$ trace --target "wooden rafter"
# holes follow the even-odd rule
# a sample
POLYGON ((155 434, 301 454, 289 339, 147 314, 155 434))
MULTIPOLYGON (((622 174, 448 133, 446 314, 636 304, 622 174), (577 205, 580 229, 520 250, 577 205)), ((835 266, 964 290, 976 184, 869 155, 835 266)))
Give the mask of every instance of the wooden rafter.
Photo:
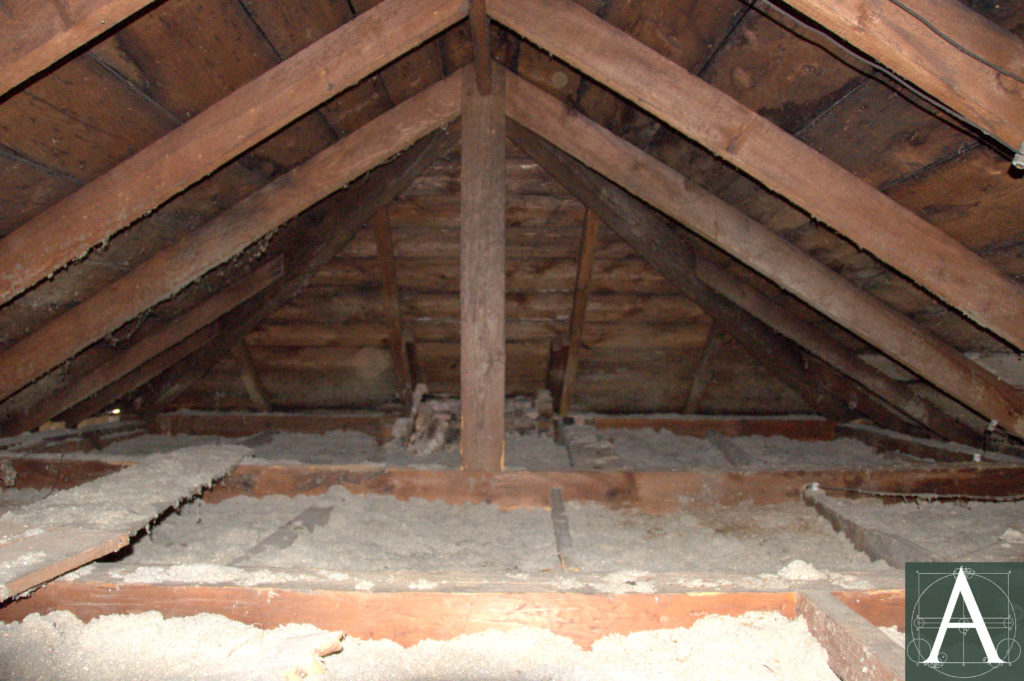
POLYGON ((505 147, 504 70, 494 67, 489 95, 476 88, 476 78, 464 78, 461 174, 460 266, 461 347, 460 373, 461 425, 461 467, 468 470, 501 471, 504 465, 505 445, 505 236, 505 147))
POLYGON ((814 410, 836 420, 847 420, 854 417, 856 410, 889 427, 898 427, 891 414, 866 390, 820 363, 813 363, 797 345, 778 335, 765 324, 729 301, 697 279, 692 251, 659 214, 517 123, 510 121, 509 128, 512 139, 591 210, 595 212, 642 257, 685 295, 699 305, 722 329, 736 340, 757 361, 793 390, 814 410))
POLYGON ((359 177, 422 137, 457 117, 460 109, 460 96, 464 71, 460 71, 388 111, 253 194, 145 262, 87 300, 53 320, 1 354, 0 363, 12 369, 0 376, 0 400, 6 397, 161 300, 167 298, 210 269, 221 264, 292 217, 359 177))
POLYGON ((0 25, 0 97, 33 76, 49 67, 99 36, 112 30, 124 21, 151 4, 155 0, 89 0, 85 2, 16 2, 0 25))
POLYGON ((902 0, 903 8, 892 2, 872 2, 868 0, 837 0, 826 2, 811 0, 784 0, 787 4, 812 19, 965 117, 978 128, 1000 140, 1015 151, 1024 143, 1024 84, 992 67, 997 67, 1024 79, 1024 41, 956 0, 902 0))
POLYGON ((267 412, 272 411, 272 406, 261 380, 250 351, 243 339, 232 348, 232 354, 239 369, 244 387, 251 400, 260 411, 267 412))
POLYGON ((342 191, 295 220, 290 229, 296 242, 286 255, 285 273, 280 284, 226 316, 219 336, 203 352, 188 363, 177 366, 158 379, 152 387, 154 406, 164 405, 201 377, 238 342, 246 336, 264 318, 303 290, 316 272, 338 254, 373 217, 407 187, 413 180, 454 146, 458 127, 456 123, 436 132, 413 145, 394 159, 372 171, 342 191))
POLYGON ((372 221, 375 237, 378 263, 381 277, 381 291, 389 332, 389 345, 396 378, 398 382, 403 400, 407 402, 412 398, 412 375, 402 321, 391 227, 387 211, 385 207, 375 215, 372 221))
MULTIPOLYGON (((954 239, 788 133, 663 56, 570 0, 487 0, 490 16, 587 74, 788 199, 980 324, 1019 348, 1024 350, 1024 289, 954 239)), ((989 416, 1019 434, 1024 433, 1019 410, 1000 410, 1000 417, 989 416)))
POLYGON ((572 309, 570 314, 569 339, 561 390, 559 394, 559 413, 563 416, 569 415, 579 363, 586 309, 590 288, 590 281, 593 270, 597 247, 600 221, 597 215, 587 209, 584 215, 572 309))
POLYGON ((951 396, 1014 434, 1024 435, 1024 397, 1020 393, 913 322, 843 278, 772 231, 596 123, 566 110, 563 104, 522 79, 508 75, 506 108, 510 117, 658 209, 771 280, 951 396))
POLYGON ((463 17, 467 11, 464 0, 441 0, 425 3, 409 0, 386 0, 245 85, 0 240, 0 305, 117 233, 127 225, 291 122, 463 17))
POLYGON ((278 259, 248 274, 238 282, 205 300, 197 306, 120 351, 115 357, 83 376, 73 376, 67 387, 43 399, 27 412, 4 423, 2 430, 5 435, 12 435, 35 428, 122 378, 159 354, 169 349, 268 287, 283 274, 282 260, 278 259))

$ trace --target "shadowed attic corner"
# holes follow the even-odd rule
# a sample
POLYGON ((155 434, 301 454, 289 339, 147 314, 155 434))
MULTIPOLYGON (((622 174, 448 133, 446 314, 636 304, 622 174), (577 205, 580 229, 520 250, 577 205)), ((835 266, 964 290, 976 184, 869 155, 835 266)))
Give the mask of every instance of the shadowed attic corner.
MULTIPOLYGON (((1024 135, 1024 8, 956 0, 90 0, 76 3, 8 3, 0 26, 0 517, 6 595, 38 587, 29 597, 0 605, 7 639, 28 651, 39 619, 92 633, 98 643, 73 653, 94 667, 110 653, 89 618, 127 614, 139 605, 175 619, 201 614, 214 632, 181 625, 198 642, 238 635, 242 650, 340 653, 324 661, 326 675, 387 678, 369 639, 391 639, 436 662, 482 673, 486 661, 516 666, 496 650, 529 649, 534 658, 600 674, 635 673, 621 652, 598 660, 607 634, 686 627, 698 646, 769 627, 767 646, 818 659, 754 665, 743 678, 895 678, 906 559, 1019 560, 1021 494, 1024 493, 1024 275, 1021 177, 1010 168, 1024 135), (172 512, 146 507, 145 528, 87 527, 53 500, 72 499, 175 460, 183 446, 233 455, 239 443, 253 451, 201 497, 172 512), (478 637, 445 662, 419 643, 478 637), (314 625, 321 631, 258 638, 251 626, 314 625)), ((114 514, 138 508, 130 485, 102 502, 114 514)), ((139 642, 161 634, 163 623, 105 619, 139 631, 139 642)), ((678 672, 710 678, 730 674, 710 658, 678 672)), ((171 665, 136 647, 140 673, 171 665)), ((664 647, 648 651, 674 666, 684 657, 664 647)), ((46 661, 18 656, 26 676, 46 661)))

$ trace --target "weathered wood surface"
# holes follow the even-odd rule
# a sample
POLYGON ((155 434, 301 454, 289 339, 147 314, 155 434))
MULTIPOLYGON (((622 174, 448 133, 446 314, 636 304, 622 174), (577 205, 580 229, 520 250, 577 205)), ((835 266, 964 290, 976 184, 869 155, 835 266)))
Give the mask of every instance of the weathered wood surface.
POLYGON ((5 515, 0 540, 0 601, 6 600, 46 581, 126 545, 129 538, 168 508, 198 493, 229 472, 251 450, 238 446, 202 446, 153 456, 141 463, 69 490, 61 491, 5 515))
POLYGON ((796 594, 796 612, 805 619, 810 631, 828 653, 829 666, 843 681, 901 681, 904 677, 904 651, 875 625, 847 606, 829 591, 816 591, 804 590, 796 594))
POLYGON ((107 387, 142 365, 180 342, 272 284, 282 273, 282 261, 276 260, 259 268, 229 287, 205 300, 200 305, 121 351, 113 358, 85 375, 73 377, 65 389, 45 398, 26 413, 3 424, 2 430, 5 435, 14 435, 38 426, 107 387))
POLYGON ((243 385, 251 400, 258 410, 268 412, 272 410, 271 403, 256 368, 250 351, 244 340, 232 347, 232 355, 237 363, 243 385))
POLYGON ((258 414, 239 412, 176 411, 160 413, 156 420, 157 431, 166 434, 215 435, 226 437, 239 437, 269 431, 313 433, 324 433, 335 430, 351 430, 363 432, 383 442, 389 439, 393 416, 377 413, 314 412, 310 413, 295 412, 258 414))
POLYGON ((990 461, 995 462, 1024 462, 1021 457, 1006 455, 960 444, 913 437, 900 433, 858 424, 842 424, 837 427, 837 434, 846 437, 853 437, 881 450, 893 450, 919 457, 948 462, 990 461))
POLYGON ((150 4, 155 0, 86 0, 72 4, 24 2, 14 4, 14 14, 6 7, 7 15, 0 28, 0 96, 77 50, 98 36, 115 29, 116 26, 150 4))
POLYGON ((686 180, 683 176, 596 124, 568 111, 562 104, 516 76, 508 75, 506 106, 510 117, 601 174, 656 207, 786 289, 845 328, 856 333, 961 402, 1017 434, 1024 434, 1024 396, 925 330, 730 205, 686 180))
MULTIPOLYGON (((372 222, 377 249, 377 259, 380 271, 380 283, 382 300, 386 314, 388 330, 388 342, 396 379, 401 388, 403 400, 409 401, 412 393, 412 377, 399 300, 399 293, 390 222, 386 207, 375 215, 372 222)), ((360 345, 366 342, 364 337, 360 345)))
POLYGON ((1024 85, 952 45, 909 12, 917 13, 966 50, 1020 77, 1024 77, 1024 41, 956 0, 902 0, 910 11, 904 10, 892 3, 878 3, 856 0, 822 3, 811 0, 785 0, 788 4, 924 90, 965 117, 981 130, 1001 140, 1014 152, 1024 141, 1024 85))
POLYGON ((0 363, 13 369, 0 376, 0 400, 155 304, 173 294, 204 273, 217 266, 285 222, 459 115, 462 72, 425 90, 415 98, 397 106, 240 202, 201 228, 168 247, 82 303, 53 320, 0 355, 0 363))
POLYGON ((1024 289, 963 245, 770 122, 641 43, 569 0, 488 0, 488 12, 494 18, 609 87, 801 207, 816 217, 1018 348, 1024 348, 1024 289), (819 191, 822 186, 832 187, 830 192, 819 191), (576 39, 580 35, 590 36, 586 41, 576 39))
POLYGON ((408 0, 387 0, 245 85, 97 179, 0 240, 0 303, 6 302, 36 282, 77 258, 127 225, 274 132, 466 15, 465 0, 445 0, 426 5, 408 0))
POLYGON ((461 466, 468 470, 500 471, 504 467, 506 368, 505 335, 505 151, 504 70, 492 69, 493 82, 488 95, 478 89, 475 78, 465 77, 462 111, 462 166, 460 258, 461 355, 460 363, 461 435, 461 466))
POLYGON ((17 621, 30 613, 69 610, 85 621, 105 614, 159 611, 166 617, 179 617, 212 612, 249 624, 270 628, 293 622, 307 623, 329 630, 338 630, 361 639, 388 639, 407 647, 426 639, 448 640, 460 635, 496 629, 504 630, 524 626, 539 627, 567 637, 586 648, 602 636, 673 627, 687 627, 708 614, 735 616, 752 611, 779 612, 788 618, 794 616, 794 593, 751 592, 733 593, 592 594, 572 593, 461 593, 340 591, 335 588, 306 591, 283 588, 125 584, 62 581, 49 584, 31 596, 0 608, 0 621, 17 621))
POLYGON ((577 263, 577 269, 569 327, 568 345, 565 363, 564 375, 558 396, 559 402, 559 412, 563 417, 570 412, 582 347, 583 331, 592 275, 594 266, 600 222, 596 214, 588 210, 585 214, 577 263))

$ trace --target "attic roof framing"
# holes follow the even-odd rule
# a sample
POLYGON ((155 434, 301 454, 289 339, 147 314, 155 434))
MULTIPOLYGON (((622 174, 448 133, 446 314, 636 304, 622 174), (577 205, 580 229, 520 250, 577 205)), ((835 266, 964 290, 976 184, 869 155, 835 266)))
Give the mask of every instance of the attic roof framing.
MULTIPOLYGON (((676 64, 568 0, 500 0, 419 4, 412 0, 385 0, 217 103, 0 240, 0 304, 5 303, 237 155, 467 15, 471 18, 477 81, 485 71, 504 70, 489 59, 486 23, 488 16, 567 61, 800 206, 1019 349, 1024 349, 1024 289, 958 242, 676 64), (812 168, 813 182, 792 172, 793 166, 812 168), (821 182, 833 187, 830 195, 821 192, 821 182)), ((683 176, 660 170, 622 140, 599 135, 593 123, 589 151, 540 119, 561 105, 508 72, 508 115, 699 233, 883 351, 965 405, 1019 436, 1024 435, 1024 396, 825 267, 724 204, 710 208, 715 220, 732 211, 747 231, 743 237, 694 224, 693 214, 657 195, 659 185, 689 193, 691 203, 702 196, 683 176), (650 173, 648 187, 600 161, 606 142, 650 173)), ((209 226, 233 237, 211 251, 201 236, 159 254, 118 282, 0 355, 0 364, 18 368, 0 379, 0 400, 11 394, 329 194, 461 113, 457 93, 468 71, 450 77, 345 138, 328 150, 213 220, 209 226), (370 152, 371 143, 392 128, 403 131, 389 146, 370 152), (138 291, 131 306, 111 304, 128 290, 138 291), (416 125, 407 125, 417 112, 423 114, 416 125), (291 185, 297 181, 311 184, 302 190, 291 185), (244 222, 250 231, 236 234, 244 222)), ((69 52, 102 32, 94 17, 127 18, 148 2, 95 3, 97 11, 41 43, 32 66, 18 63, 1 70, 0 87, 8 90, 69 52)), ((925 403, 888 389, 882 379, 863 384, 913 417, 948 436, 967 435, 925 403)), ((993 95, 988 112, 968 111, 981 129, 1009 137, 993 120, 1021 102, 1002 103, 993 95)), ((584 131, 589 123, 561 112, 562 124, 584 131)))

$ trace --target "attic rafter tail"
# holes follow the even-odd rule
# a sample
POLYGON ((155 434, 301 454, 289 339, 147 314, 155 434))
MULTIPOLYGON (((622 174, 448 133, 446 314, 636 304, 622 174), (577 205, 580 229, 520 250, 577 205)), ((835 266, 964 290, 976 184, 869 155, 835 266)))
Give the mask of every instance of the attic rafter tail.
POLYGON ((79 258, 139 218, 300 117, 463 18, 469 12, 466 0, 386 0, 244 85, 74 193, 14 230, 0 241, 0 305, 79 258))
MULTIPOLYGON (((1017 348, 1024 351, 1024 288, 952 237, 749 108, 571 0, 488 0, 487 7, 491 17, 604 85, 773 190, 1017 348)), ((1020 411, 1002 423, 1016 432, 1024 433, 1024 417, 1020 411)))

